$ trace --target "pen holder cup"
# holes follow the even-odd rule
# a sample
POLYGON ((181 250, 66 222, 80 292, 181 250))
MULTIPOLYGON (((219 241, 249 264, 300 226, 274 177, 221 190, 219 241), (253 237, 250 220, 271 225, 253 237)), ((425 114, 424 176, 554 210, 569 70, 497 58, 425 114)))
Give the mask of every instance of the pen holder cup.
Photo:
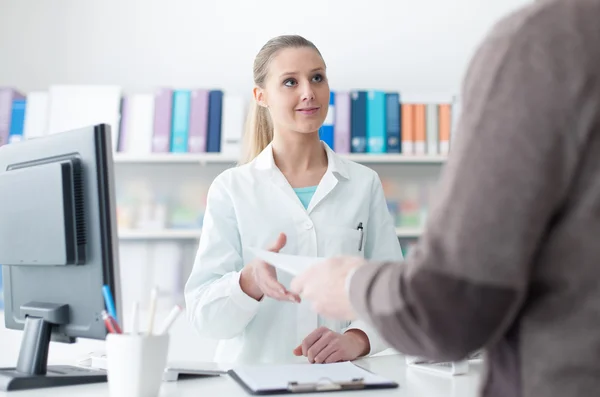
POLYGON ((158 335, 136 334, 125 334, 109 333, 106 339, 107 367, 107 373, 110 397, 158 397, 160 390, 161 384, 168 357, 169 337, 168 333, 158 335))

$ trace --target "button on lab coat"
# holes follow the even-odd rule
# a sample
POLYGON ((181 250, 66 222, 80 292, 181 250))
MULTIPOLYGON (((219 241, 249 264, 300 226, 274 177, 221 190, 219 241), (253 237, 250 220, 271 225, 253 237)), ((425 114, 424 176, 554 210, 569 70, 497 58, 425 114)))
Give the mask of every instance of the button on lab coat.
MULTIPOLYGON (((217 176, 209 188, 201 238, 193 269, 185 287, 187 314, 196 331, 202 336, 219 340, 215 360, 220 362, 239 363, 271 363, 292 362, 298 360, 292 352, 308 335, 321 325, 341 333, 353 328, 363 330, 369 338, 372 354, 383 350, 387 347, 372 327, 363 321, 343 322, 323 318, 312 311, 310 302, 282 302, 266 297, 259 302, 246 295, 240 288, 239 279, 242 268, 253 259, 246 247, 267 248, 275 242, 279 233, 284 232, 287 236, 287 243, 280 253, 322 257, 341 255, 355 255, 374 260, 398 260, 402 258, 401 248, 388 209, 379 177, 373 170, 338 156, 324 142, 328 160, 328 167, 306 210, 290 185, 275 164, 271 144, 250 163, 229 169, 217 176), (360 222, 363 227, 363 237, 358 227, 360 222)), ((277 269, 278 280, 288 289, 293 277, 277 269)))

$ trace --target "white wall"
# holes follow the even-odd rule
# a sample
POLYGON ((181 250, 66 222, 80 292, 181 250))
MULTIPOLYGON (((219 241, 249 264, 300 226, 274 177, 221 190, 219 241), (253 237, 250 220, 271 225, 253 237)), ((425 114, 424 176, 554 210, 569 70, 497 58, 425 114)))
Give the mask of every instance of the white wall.
POLYGON ((368 0, 310 0, 296 1, 274 0, 107 0, 103 1, 59 0, 0 0, 0 84, 16 86, 24 90, 42 89, 51 83, 116 83, 128 90, 147 89, 158 85, 220 87, 227 90, 248 92, 251 87, 251 66, 255 54, 266 40, 279 34, 298 33, 313 41, 320 49, 328 66, 332 89, 375 88, 422 93, 454 93, 458 91, 465 67, 476 46, 495 21, 507 12, 532 1, 528 0, 368 0))

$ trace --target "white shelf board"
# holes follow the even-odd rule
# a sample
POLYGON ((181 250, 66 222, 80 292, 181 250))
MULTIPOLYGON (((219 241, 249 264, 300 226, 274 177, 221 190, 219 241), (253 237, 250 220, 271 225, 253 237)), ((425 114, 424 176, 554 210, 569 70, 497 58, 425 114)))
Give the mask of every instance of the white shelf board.
MULTIPOLYGON (((195 154, 187 153, 161 153, 139 154, 115 153, 114 158, 115 163, 120 164, 227 164, 235 164, 239 158, 233 156, 228 156, 217 153, 199 153, 195 154)), ((342 154, 341 156, 358 163, 369 164, 443 164, 446 160, 447 156, 443 155, 414 155, 392 154, 342 154)))
POLYGON ((204 164, 208 163, 223 164, 235 164, 239 159, 233 156, 228 156, 218 153, 201 153, 197 154, 183 153, 160 153, 140 154, 114 153, 114 163, 121 163, 125 164, 129 163, 134 164, 142 164, 146 163, 153 164, 186 164, 195 163, 204 164))
POLYGON ((422 228, 415 228, 399 227, 401 228, 396 228, 396 233, 398 237, 409 238, 418 238, 422 233, 422 228))
MULTIPOLYGON (((119 239, 124 240, 188 240, 199 239, 201 234, 201 229, 171 229, 145 230, 123 229, 119 231, 119 239)), ((406 238, 417 237, 421 234, 422 230, 419 228, 396 228, 397 236, 406 238)))
POLYGON ((119 239, 124 240, 182 240, 199 239, 201 233, 200 229, 159 229, 155 230, 149 229, 142 230, 128 229, 121 229, 119 232, 119 239))
POLYGON ((411 164, 443 164, 448 157, 444 155, 418 155, 396 154, 354 154, 349 154, 343 155, 341 156, 356 162, 365 164, 372 163, 411 164))

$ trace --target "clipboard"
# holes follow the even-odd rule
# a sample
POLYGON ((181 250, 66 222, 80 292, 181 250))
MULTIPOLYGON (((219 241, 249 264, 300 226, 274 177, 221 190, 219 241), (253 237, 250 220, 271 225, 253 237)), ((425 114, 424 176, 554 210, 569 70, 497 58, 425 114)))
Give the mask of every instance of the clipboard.
POLYGON ((234 380, 251 395, 301 394, 306 393, 363 390, 398 388, 398 383, 379 376, 349 362, 330 364, 304 364, 249 366, 244 366, 232 369, 228 371, 229 376, 234 380), (347 372, 348 378, 344 377, 347 372))

